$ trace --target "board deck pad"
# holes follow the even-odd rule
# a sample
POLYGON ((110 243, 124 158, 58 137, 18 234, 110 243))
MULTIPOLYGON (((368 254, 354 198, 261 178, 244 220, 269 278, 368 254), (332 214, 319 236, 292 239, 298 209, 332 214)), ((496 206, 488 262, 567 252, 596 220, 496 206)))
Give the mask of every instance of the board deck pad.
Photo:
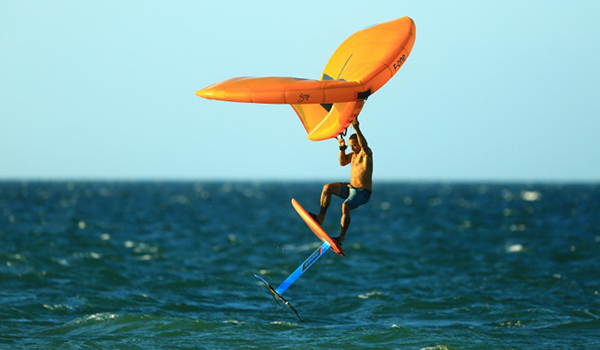
POLYGON ((291 201, 293 206, 300 216, 317 237, 323 241, 329 244, 334 252, 344 257, 346 256, 341 246, 327 234, 324 230, 311 216, 294 198, 291 201))

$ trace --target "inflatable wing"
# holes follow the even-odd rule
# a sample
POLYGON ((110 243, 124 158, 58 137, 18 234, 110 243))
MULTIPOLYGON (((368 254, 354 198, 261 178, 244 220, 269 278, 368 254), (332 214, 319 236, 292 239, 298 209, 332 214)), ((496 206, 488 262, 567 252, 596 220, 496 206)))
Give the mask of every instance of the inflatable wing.
POLYGON ((380 88, 396 73, 406 60, 410 53, 414 43, 416 30, 414 22, 408 16, 399 19, 373 26, 355 33, 343 42, 334 53, 325 67, 320 80, 316 80, 282 77, 251 78, 247 77, 231 79, 211 85, 197 92, 198 96, 209 99, 239 102, 283 104, 290 104, 299 116, 310 140, 317 141, 336 137, 346 129, 360 112, 366 99, 380 88))

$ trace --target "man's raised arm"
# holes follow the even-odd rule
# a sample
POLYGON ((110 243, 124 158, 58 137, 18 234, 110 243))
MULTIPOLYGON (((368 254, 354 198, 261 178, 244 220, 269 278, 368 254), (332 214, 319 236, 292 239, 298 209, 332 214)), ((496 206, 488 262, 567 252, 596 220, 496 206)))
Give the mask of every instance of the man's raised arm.
POLYGON ((352 124, 355 131, 356 131, 357 137, 359 144, 364 151, 368 154, 370 154, 371 150, 369 149, 368 144, 365 138, 360 129, 359 124, 358 117, 357 117, 353 120, 352 124))
POLYGON ((346 154, 345 149, 348 147, 345 145, 345 141, 342 135, 340 138, 338 139, 340 151, 339 156, 339 160, 340 166, 344 166, 350 163, 352 158, 352 154, 346 154))

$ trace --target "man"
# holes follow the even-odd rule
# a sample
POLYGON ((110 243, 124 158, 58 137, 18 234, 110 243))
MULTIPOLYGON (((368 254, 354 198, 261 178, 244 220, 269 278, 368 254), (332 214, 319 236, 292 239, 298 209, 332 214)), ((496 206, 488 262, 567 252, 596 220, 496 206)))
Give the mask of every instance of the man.
POLYGON ((352 152, 347 154, 345 151, 347 147, 342 136, 338 139, 340 151, 339 156, 339 162, 342 167, 351 164, 351 170, 350 183, 338 182, 325 185, 321 197, 319 215, 311 214, 316 221, 321 225, 324 221, 325 217, 331 198, 332 194, 345 199, 342 205, 341 231, 339 237, 332 238, 341 245, 343 242, 350 223, 350 211, 368 202, 370 198, 372 189, 372 175, 373 167, 372 152, 368 145, 360 129, 357 117, 352 124, 356 133, 349 137, 349 144, 352 152))

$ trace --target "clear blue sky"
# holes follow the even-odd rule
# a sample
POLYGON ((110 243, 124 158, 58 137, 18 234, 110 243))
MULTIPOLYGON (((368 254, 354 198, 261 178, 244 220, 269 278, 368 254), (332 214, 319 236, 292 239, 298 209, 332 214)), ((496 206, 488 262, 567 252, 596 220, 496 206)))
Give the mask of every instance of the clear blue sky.
POLYGON ((407 15, 414 19, 418 35, 411 55, 399 73, 367 101, 359 120, 374 154, 376 180, 600 181, 600 2, 594 1, 372 1, 253 1, 0 1, 0 179, 150 179, 345 180, 350 170, 337 165, 337 141, 309 142, 298 118, 290 106, 231 103, 205 100, 195 96, 195 91, 215 82, 238 76, 289 76, 318 79, 330 55, 346 37, 365 27, 407 15))

